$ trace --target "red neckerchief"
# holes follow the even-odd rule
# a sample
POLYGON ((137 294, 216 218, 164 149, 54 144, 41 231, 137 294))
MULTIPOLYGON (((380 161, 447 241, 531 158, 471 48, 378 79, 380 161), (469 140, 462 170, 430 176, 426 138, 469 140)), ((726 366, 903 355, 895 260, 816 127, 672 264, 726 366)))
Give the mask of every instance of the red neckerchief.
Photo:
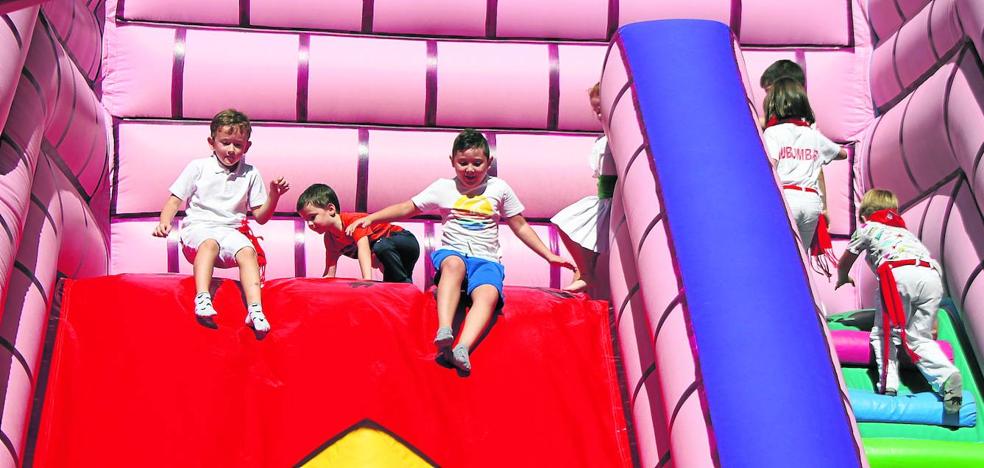
POLYGON ((790 118, 779 120, 775 115, 771 115, 766 124, 766 128, 773 126, 782 124, 789 123, 793 124, 797 126, 809 127, 812 125, 804 119, 800 118, 790 118))
POLYGON ((260 279, 261 283, 265 281, 265 270, 267 262, 264 251, 260 245, 259 240, 263 238, 255 236, 248 224, 248 221, 244 218, 240 226, 237 230, 245 235, 251 242, 257 254, 257 259, 260 270, 260 279))
POLYGON ((815 271, 825 275, 828 279, 832 276, 830 265, 837 265, 837 258, 834 254, 832 246, 832 241, 829 233, 828 224, 825 217, 821 214, 818 219, 815 233, 810 246, 811 265, 815 271))
POLYGON ((868 221, 876 222, 890 226, 906 229, 906 226, 902 217, 897 211, 890 209, 884 209, 873 212, 870 216, 866 217, 868 221))

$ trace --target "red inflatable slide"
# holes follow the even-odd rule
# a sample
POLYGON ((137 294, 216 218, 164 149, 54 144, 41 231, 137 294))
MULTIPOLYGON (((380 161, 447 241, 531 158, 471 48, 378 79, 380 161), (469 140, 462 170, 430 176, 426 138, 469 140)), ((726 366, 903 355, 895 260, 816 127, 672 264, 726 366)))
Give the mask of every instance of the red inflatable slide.
POLYGON ((506 306, 472 356, 473 373, 466 377, 435 363, 432 339, 437 323, 432 292, 423 293, 411 285, 319 279, 271 280, 264 288, 264 304, 274 330, 261 340, 242 324, 246 312, 237 282, 216 280, 217 330, 196 324, 189 298, 194 297, 192 278, 174 275, 124 275, 64 282, 57 327, 34 458, 34 466, 365 466, 370 465, 517 466, 632 466, 605 303, 533 288, 506 288, 506 306))

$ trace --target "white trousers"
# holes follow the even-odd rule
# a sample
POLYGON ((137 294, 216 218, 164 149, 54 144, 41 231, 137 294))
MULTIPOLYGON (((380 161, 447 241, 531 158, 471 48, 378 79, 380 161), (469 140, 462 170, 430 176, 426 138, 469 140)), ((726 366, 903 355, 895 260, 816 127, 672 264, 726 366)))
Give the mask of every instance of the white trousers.
POLYGON ((784 189, 783 193, 791 213, 792 218, 796 225, 803 247, 808 252, 816 230, 818 219, 823 209, 821 197, 815 193, 789 189, 784 189))
MULTIPOLYGON (((894 268, 893 271, 904 308, 906 320, 906 337, 909 348, 920 358, 916 366, 935 391, 939 392, 943 384, 951 374, 958 371, 945 355, 939 345, 933 338, 932 334, 943 292, 942 281, 937 271, 931 268, 910 265, 894 268)), ((883 317, 880 290, 876 289, 876 302, 877 306, 870 338, 878 368, 879 379, 883 371, 883 333, 882 329, 883 317)), ((896 330, 892 335, 892 344, 889 348, 887 363, 886 390, 898 390, 899 383, 898 366, 898 349, 901 344, 900 335, 896 330)))

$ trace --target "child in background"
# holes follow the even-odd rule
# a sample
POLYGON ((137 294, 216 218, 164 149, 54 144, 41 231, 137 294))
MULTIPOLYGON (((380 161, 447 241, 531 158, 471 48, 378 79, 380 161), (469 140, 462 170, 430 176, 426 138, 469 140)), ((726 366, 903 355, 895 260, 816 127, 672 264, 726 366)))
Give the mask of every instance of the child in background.
POLYGON ((524 207, 508 184, 501 179, 487 175, 492 159, 486 139, 481 133, 468 129, 461 132, 454 141, 449 161, 457 176, 452 179, 439 179, 410 200, 387 207, 352 223, 345 230, 350 235, 358 229, 370 227, 373 223, 412 216, 425 211, 439 211, 443 217, 442 247, 431 254, 431 261, 436 269, 438 328, 434 342, 439 352, 460 370, 467 373, 471 371, 470 350, 488 324, 497 305, 502 298, 504 274, 498 237, 498 220, 505 216, 511 229, 525 245, 552 264, 575 269, 572 263, 550 251, 521 214, 524 207), (451 326, 463 286, 473 302, 461 329, 458 344, 451 349, 454 339, 451 326))
POLYGON ((355 229, 350 236, 345 233, 346 228, 354 221, 365 217, 366 213, 350 212, 340 212, 337 194, 332 188, 324 184, 313 184, 300 195, 297 202, 297 211, 311 230, 324 235, 324 242, 326 249, 326 262, 325 277, 335 277, 336 264, 340 255, 358 259, 363 280, 371 280, 372 257, 374 254, 383 268, 384 282, 412 283, 412 272, 419 256, 419 245, 414 235, 401 227, 387 223, 378 223, 366 228, 355 229))
POLYGON ((824 206, 820 193, 818 182, 823 166, 834 160, 844 159, 848 156, 845 150, 827 138, 812 126, 815 120, 813 112, 803 86, 792 78, 778 78, 770 88, 765 100, 764 111, 768 123, 763 135, 768 154, 776 171, 785 198, 794 218, 803 245, 809 250, 824 206))
POLYGON ((907 230, 904 222, 898 211, 898 200, 892 191, 873 189, 864 194, 859 210, 861 225, 853 234, 849 245, 839 262, 836 288, 848 283, 855 285, 848 273, 862 251, 866 252, 866 261, 879 278, 880 295, 870 339, 874 351, 880 379, 879 392, 893 396, 897 394, 899 381, 898 371, 897 346, 902 345, 934 390, 941 395, 946 413, 958 413, 962 403, 962 378, 960 372, 948 359, 932 336, 933 329, 943 292, 940 267, 917 237, 907 230))
MULTIPOLYGON (((603 135, 596 140, 588 159, 589 164, 593 171, 593 177, 597 179, 597 194, 587 196, 558 212, 550 221, 558 227, 561 239, 577 265, 577 269, 572 282, 563 288, 565 291, 578 292, 588 289, 593 281, 595 266, 599 252, 606 251, 608 247, 608 231, 611 208, 611 202, 617 178, 617 171, 608 144, 607 136, 603 135)), ((590 104, 597 118, 601 121, 600 83, 596 83, 589 91, 590 104)))
POLYGON ((263 312, 261 302, 261 250, 246 224, 247 211, 251 210, 258 223, 265 224, 272 216, 280 196, 289 190, 289 184, 281 177, 270 182, 268 197, 262 177, 257 169, 242 160, 250 147, 251 125, 246 115, 233 109, 226 109, 213 117, 207 141, 213 153, 210 157, 192 160, 169 189, 171 194, 161 211, 160 222, 152 234, 157 237, 168 237, 174 216, 183 203, 187 202, 186 216, 181 222, 180 239, 185 257, 194 264, 194 276, 196 288, 195 309, 196 318, 206 326, 216 328, 213 318, 216 314, 209 292, 214 267, 228 268, 238 265, 241 283, 247 303, 246 323, 260 333, 268 333, 270 326, 263 312))

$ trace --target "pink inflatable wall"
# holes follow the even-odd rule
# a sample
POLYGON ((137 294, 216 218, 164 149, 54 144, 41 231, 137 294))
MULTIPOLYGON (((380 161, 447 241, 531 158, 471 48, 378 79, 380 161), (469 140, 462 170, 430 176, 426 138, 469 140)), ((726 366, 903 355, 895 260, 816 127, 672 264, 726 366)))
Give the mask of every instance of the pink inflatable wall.
MULTIPOLYGON (((267 277, 321 276, 324 264, 323 243, 292 213, 297 194, 310 183, 327 182, 338 190, 344 210, 374 210, 411 196, 432 179, 451 175, 446 158, 455 130, 466 125, 482 129, 492 144, 497 173, 518 191, 537 230, 556 252, 564 253, 555 229, 545 221, 559 209, 594 190, 585 155, 601 128, 590 112, 585 92, 601 75, 608 40, 619 25, 650 19, 698 18, 722 21, 734 30, 751 106, 757 113, 764 95, 757 78, 772 61, 789 58, 804 67, 820 130, 838 142, 852 145, 852 158, 829 165, 826 175, 835 246, 839 254, 855 224, 857 196, 872 185, 899 192, 907 218, 945 266, 948 288, 978 340, 984 339, 984 312, 976 305, 984 236, 978 175, 984 140, 981 59, 984 7, 976 0, 671 1, 369 0, 360 1, 266 0, 235 1, 55 0, 4 11, 0 32, 0 162, 0 216, 4 222, 0 258, 4 310, 0 318, 0 342, 8 374, 0 423, 0 463, 12 467, 22 455, 47 315, 57 278, 123 273, 191 272, 174 236, 165 240, 150 237, 169 184, 188 160, 207 155, 207 120, 221 108, 238 107, 257 121, 248 158, 267 177, 287 176, 295 188, 279 204, 274 221, 255 228, 272 260, 267 277)), ((665 239, 651 173, 628 154, 620 156, 620 179, 612 217, 613 249, 604 261, 625 377, 625 394, 642 466, 657 466, 670 455, 675 466, 708 466, 703 410, 684 376, 693 374, 693 360, 679 350, 690 349, 665 239)), ((569 274, 548 266, 503 229, 507 284, 557 287, 569 281, 569 274)), ((870 305, 871 276, 859 265, 859 288, 832 292, 832 282, 815 276, 814 291, 823 310, 834 312, 870 305)), ((426 252, 436 248, 441 224, 425 217, 400 223, 416 234, 426 252)), ((615 141, 631 141, 633 130, 618 122, 629 106, 616 107, 608 127, 615 141)), ((612 103, 621 85, 618 67, 608 66, 601 94, 612 103)), ((433 269, 421 261, 414 275, 417 286, 426 288, 433 269)), ((355 276, 357 264, 342 261, 340 275, 355 276)))
POLYGON ((5 449, 0 451, 0 465, 15 466, 22 454, 31 407, 31 398, 39 379, 41 351, 58 276, 83 277, 104 275, 109 272, 108 202, 110 163, 109 117, 93 89, 101 48, 101 34, 96 15, 82 3, 55 1, 3 15, 6 33, 0 46, 4 66, 0 84, 0 115, 5 123, 0 141, 0 218, 3 222, 3 240, 0 244, 0 278, 3 282, 3 306, 0 322, 3 409, 0 430, 5 449))

